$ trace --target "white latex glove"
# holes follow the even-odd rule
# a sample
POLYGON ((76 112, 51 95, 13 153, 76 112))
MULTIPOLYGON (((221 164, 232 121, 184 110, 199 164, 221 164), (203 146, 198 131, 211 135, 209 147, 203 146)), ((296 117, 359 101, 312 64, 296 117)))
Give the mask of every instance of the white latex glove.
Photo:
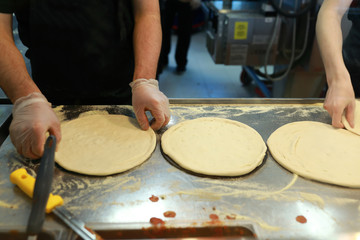
POLYGON ((150 126, 155 130, 157 130, 164 126, 166 126, 170 119, 170 115, 169 104, 168 98, 160 91, 158 85, 158 81, 154 79, 137 79, 130 84, 132 91, 132 103, 135 114, 138 122, 140 126, 143 130, 147 130, 149 127, 149 122, 145 112, 149 110, 154 118, 154 120, 150 126))
POLYGON ((46 142, 46 133, 48 132, 56 137, 58 143, 60 142, 61 138, 60 122, 51 107, 51 105, 41 93, 32 93, 27 96, 17 99, 14 104, 12 112, 13 116, 9 131, 11 140, 18 152, 20 154, 28 158, 35 159, 39 158, 43 155, 45 140, 46 142))

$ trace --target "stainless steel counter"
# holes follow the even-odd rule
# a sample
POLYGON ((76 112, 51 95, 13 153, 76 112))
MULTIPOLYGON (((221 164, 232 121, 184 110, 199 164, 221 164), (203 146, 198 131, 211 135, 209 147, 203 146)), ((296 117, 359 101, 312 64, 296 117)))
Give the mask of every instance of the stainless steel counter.
MULTIPOLYGON (((0 145, 2 144, 7 137, 8 133, 8 129, 10 122, 10 117, 12 109, 12 105, 10 104, 0 104, 0 145)), ((0 100, 1 102, 1 97, 0 100)))
MULTIPOLYGON (((268 154, 262 165, 246 176, 230 178, 213 178, 195 175, 185 171, 163 157, 160 147, 160 137, 164 130, 158 131, 158 144, 152 156, 142 165, 127 172, 106 177, 91 177, 69 172, 57 166, 53 186, 53 193, 61 195, 64 199, 66 208, 85 221, 87 225, 99 231, 108 230, 142 229, 150 227, 149 218, 156 217, 164 220, 167 228, 203 227, 216 225, 235 226, 243 226, 254 232, 259 239, 338 239, 342 236, 358 239, 360 235, 360 189, 353 189, 320 183, 299 177, 284 169, 268 154), (162 214, 167 211, 175 211, 176 218, 167 218, 162 214), (153 202, 148 199, 153 195, 159 197, 159 202, 153 202), (302 215, 308 222, 302 223, 296 219, 302 215), (211 218, 211 214, 218 216, 220 220, 214 222, 211 218)), ((290 100, 268 99, 217 99, 213 100, 173 99, 171 103, 172 117, 168 127, 185 120, 203 117, 218 117, 236 120, 249 125, 259 132, 265 141, 279 127, 287 123, 295 121, 310 120, 330 123, 331 119, 322 107, 321 100, 313 99, 308 100, 296 99, 290 100)), ((8 138, 0 149, 0 232, 6 232, 10 230, 24 231, 32 202, 16 187, 9 182, 9 174, 17 168, 24 167, 33 175, 39 163, 26 160, 17 154, 8 138)), ((55 109, 62 121, 75 118, 85 111, 107 111, 113 114, 122 114, 134 116, 130 106, 61 106, 55 109)), ((66 227, 53 216, 49 215, 43 228, 53 233, 56 239, 74 239, 66 227)))

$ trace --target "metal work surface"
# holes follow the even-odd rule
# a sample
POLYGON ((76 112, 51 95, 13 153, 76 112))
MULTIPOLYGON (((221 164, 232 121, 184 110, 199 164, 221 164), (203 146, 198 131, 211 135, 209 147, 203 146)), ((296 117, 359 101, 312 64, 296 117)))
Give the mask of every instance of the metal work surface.
POLYGON ((10 118, 12 109, 12 105, 10 104, 5 104, 1 105, 0 103, 0 145, 2 144, 7 137, 8 133, 9 123, 10 125, 10 118))
POLYGON ((2 126, 9 117, 11 114, 12 109, 12 105, 0 105, 0 126, 2 126))
MULTIPOLYGON (((150 227, 150 219, 154 217, 162 219, 167 229, 175 228, 198 228, 223 225, 236 227, 240 226, 250 230, 260 239, 338 239, 342 236, 353 240, 360 236, 360 189, 353 189, 321 183, 298 177, 280 166, 268 152, 263 164, 246 176, 229 178, 213 178, 195 175, 181 169, 163 156, 160 147, 161 134, 169 127, 182 121, 202 117, 220 117, 239 121, 252 127, 260 133, 265 142, 273 131, 284 124, 296 121, 310 120, 330 123, 331 119, 322 106, 321 100, 232 99, 196 100, 172 99, 171 103, 172 117, 169 125, 158 133, 158 144, 151 157, 142 165, 127 172, 106 177, 91 177, 69 172, 57 166, 55 172, 52 192, 64 198, 66 208, 92 228, 100 233, 119 234, 118 230, 133 230, 144 231, 150 227), (175 211, 176 217, 167 219, 163 214, 167 211, 175 211), (149 199, 154 195, 160 199, 154 202, 149 199), (218 216, 218 221, 213 217, 218 216)), ((18 155, 8 138, 0 149, 0 232, 14 230, 21 231, 25 229, 32 201, 9 181, 9 174, 18 168, 25 167, 31 175, 37 171, 38 162, 26 160, 18 155)), ((76 118, 82 113, 88 111, 106 111, 112 114, 134 115, 130 106, 60 106, 55 109, 62 121, 76 118)), ((63 239, 70 234, 62 223, 50 214, 45 223, 44 228, 54 234, 56 239, 63 239)), ((223 239, 219 237, 211 239, 223 239)))

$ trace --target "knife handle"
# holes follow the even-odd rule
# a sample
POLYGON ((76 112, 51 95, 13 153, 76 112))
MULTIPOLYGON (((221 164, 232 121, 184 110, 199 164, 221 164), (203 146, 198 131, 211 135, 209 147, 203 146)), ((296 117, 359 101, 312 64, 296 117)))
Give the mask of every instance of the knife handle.
MULTIPOLYGON (((15 184, 25 193, 31 198, 33 197, 33 193, 35 184, 35 178, 28 174, 26 170, 23 168, 21 168, 14 171, 10 174, 10 181, 14 184, 15 184)), ((50 193, 48 201, 46 207, 46 213, 50 213, 53 209, 63 204, 63 200, 61 196, 57 195, 54 195, 50 193)))

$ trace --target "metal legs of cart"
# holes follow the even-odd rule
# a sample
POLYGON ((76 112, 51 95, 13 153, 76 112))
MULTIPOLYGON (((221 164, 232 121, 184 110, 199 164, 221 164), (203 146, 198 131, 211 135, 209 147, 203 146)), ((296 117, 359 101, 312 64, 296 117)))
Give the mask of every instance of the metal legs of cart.
POLYGON ((254 69, 252 67, 248 66, 243 66, 243 71, 241 74, 240 79, 243 83, 245 85, 251 82, 251 80, 254 81, 257 86, 260 90, 263 95, 267 98, 271 98, 273 95, 271 91, 268 88, 264 81, 259 78, 255 73, 254 69))

